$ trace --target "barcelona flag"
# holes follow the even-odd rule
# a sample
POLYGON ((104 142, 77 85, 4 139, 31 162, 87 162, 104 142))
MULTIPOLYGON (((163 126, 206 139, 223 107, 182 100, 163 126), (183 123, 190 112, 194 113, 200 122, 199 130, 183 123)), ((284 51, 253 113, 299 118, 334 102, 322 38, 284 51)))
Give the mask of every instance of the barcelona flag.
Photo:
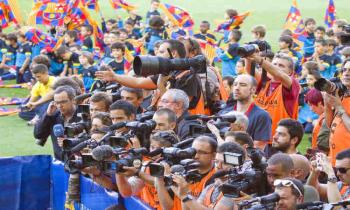
POLYGON ((55 47, 57 43, 57 39, 50 35, 46 33, 45 33, 39 29, 31 27, 29 27, 22 29, 24 30, 23 32, 27 40, 31 41, 32 43, 37 44, 40 48, 51 49, 55 48, 55 47))
POLYGON ((136 9, 136 6, 132 5, 128 3, 124 0, 110 0, 110 2, 113 8, 116 9, 122 9, 120 8, 127 10, 125 11, 130 11, 136 9))
POLYGON ((67 16, 70 9, 73 5, 70 4, 69 0, 37 0, 35 3, 29 16, 29 25, 34 25, 39 24, 49 26, 62 26, 65 22, 65 17, 67 16))
POLYGON ((163 3, 159 5, 161 6, 160 7, 164 12, 169 19, 171 21, 176 25, 183 28, 192 28, 194 24, 194 21, 188 12, 183 9, 176 6, 164 3, 163 3))
POLYGON ((245 19, 247 17, 251 14, 250 12, 246 12, 246 13, 232 17, 230 20, 226 21, 223 23, 219 24, 216 30, 217 31, 219 31, 224 30, 224 31, 228 30, 232 30, 241 25, 245 19))
POLYGON ((297 7, 297 5, 296 0, 293 0, 293 3, 287 16, 286 21, 284 27, 286 29, 292 30, 294 42, 301 48, 306 38, 306 33, 305 28, 302 17, 301 16, 300 10, 297 7))
POLYGON ((336 11, 334 3, 334 0, 329 0, 329 4, 326 10, 325 18, 324 19, 325 23, 329 28, 332 27, 336 19, 336 15, 335 17, 336 11))
POLYGON ((211 43, 207 41, 200 39, 196 39, 198 42, 203 53, 205 54, 209 61, 209 63, 213 63, 213 62, 217 57, 215 47, 216 46, 211 43))
POLYGON ((13 13, 9 3, 7 0, 0 0, 0 20, 1 28, 5 28, 8 27, 11 22, 18 24, 18 22, 16 18, 15 17, 14 13, 13 13))

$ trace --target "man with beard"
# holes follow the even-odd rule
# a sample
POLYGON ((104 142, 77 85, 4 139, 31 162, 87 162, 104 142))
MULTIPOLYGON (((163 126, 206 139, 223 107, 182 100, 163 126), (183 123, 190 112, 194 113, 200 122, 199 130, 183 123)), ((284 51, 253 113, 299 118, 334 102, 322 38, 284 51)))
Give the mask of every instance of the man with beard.
MULTIPOLYGON (((278 124, 275 134, 273 137, 272 146, 273 150, 275 150, 271 152, 277 153, 275 152, 280 152, 288 154, 294 154, 298 153, 296 147, 297 149, 297 147, 301 141, 304 133, 304 130, 302 124, 296 120, 290 119, 282 119, 278 124)), ((269 154, 268 157, 270 156, 269 154)))

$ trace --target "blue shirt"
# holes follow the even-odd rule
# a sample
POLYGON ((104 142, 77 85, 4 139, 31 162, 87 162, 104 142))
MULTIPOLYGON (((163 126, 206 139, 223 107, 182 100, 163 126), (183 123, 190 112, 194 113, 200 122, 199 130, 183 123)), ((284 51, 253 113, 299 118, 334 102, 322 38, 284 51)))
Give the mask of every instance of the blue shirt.
POLYGON ((31 58, 32 51, 30 42, 29 44, 27 41, 26 43, 22 43, 17 50, 16 57, 16 61, 15 66, 18 67, 22 67, 24 63, 27 58, 31 58))
POLYGON ((315 37, 313 33, 312 34, 308 34, 308 35, 305 40, 304 43, 303 49, 304 53, 305 58, 306 57, 309 57, 313 55, 314 51, 314 49, 315 37))
POLYGON ((271 139, 272 121, 270 116, 269 113, 259 107, 255 104, 254 104, 252 109, 251 110, 247 115, 247 116, 249 120, 247 131, 247 133, 251 136, 253 140, 257 140, 268 141, 271 139))
POLYGON ((81 72, 83 77, 83 81, 86 92, 90 92, 88 91, 90 90, 93 83, 94 83, 95 73, 97 71, 97 67, 95 66, 90 66, 90 67, 86 69, 84 68, 82 68, 81 72))
POLYGON ((229 45, 227 52, 225 52, 222 50, 218 48, 217 48, 216 52, 218 56, 222 61, 222 77, 229 76, 233 76, 233 77, 237 75, 236 70, 236 65, 237 61, 241 58, 237 55, 237 49, 239 46, 239 44, 238 43, 234 43, 229 45))

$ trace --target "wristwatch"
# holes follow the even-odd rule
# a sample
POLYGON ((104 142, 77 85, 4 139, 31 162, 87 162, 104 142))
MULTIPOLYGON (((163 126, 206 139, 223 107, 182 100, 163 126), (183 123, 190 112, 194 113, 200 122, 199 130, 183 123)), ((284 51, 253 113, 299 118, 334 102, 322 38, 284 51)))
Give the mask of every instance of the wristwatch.
POLYGON ((188 201, 192 200, 194 198, 189 194, 188 194, 181 200, 184 204, 185 203, 188 201))
POLYGON ((338 180, 336 176, 331 176, 333 177, 330 177, 326 180, 329 182, 333 183, 337 183, 338 180))

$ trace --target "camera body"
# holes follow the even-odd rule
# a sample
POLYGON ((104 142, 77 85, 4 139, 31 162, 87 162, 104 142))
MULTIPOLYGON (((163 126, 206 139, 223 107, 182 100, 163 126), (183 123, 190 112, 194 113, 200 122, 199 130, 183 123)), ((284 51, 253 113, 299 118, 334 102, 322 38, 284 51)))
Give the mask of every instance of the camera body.
POLYGON ((237 55, 239 55, 241 57, 247 57, 255 53, 256 52, 260 51, 264 51, 268 49, 268 45, 266 41, 263 41, 258 40, 250 42, 249 42, 245 45, 237 48, 237 55))
POLYGON ((348 90, 348 89, 342 82, 339 78, 332 78, 328 80, 324 78, 320 78, 314 83, 314 87, 318 90, 327 92, 328 94, 335 95, 338 93, 339 96, 341 97, 347 94, 348 90))

